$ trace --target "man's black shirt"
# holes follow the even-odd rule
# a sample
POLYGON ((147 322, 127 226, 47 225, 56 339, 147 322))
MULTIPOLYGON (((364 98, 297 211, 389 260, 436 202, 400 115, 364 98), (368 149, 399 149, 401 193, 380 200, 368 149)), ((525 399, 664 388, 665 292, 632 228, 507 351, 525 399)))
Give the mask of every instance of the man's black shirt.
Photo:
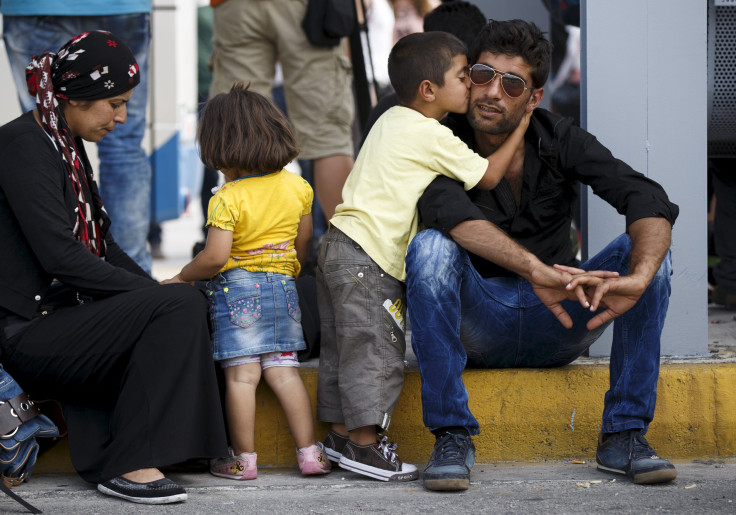
MULTIPOLYGON (((679 212, 678 206, 670 202, 662 187, 616 158, 592 135, 575 125, 571 118, 564 118, 537 107, 533 113, 525 138, 525 152, 521 200, 518 208, 508 181, 504 179, 491 191, 475 189, 466 192, 461 184, 446 177, 436 178, 425 191, 418 205, 423 224, 446 234, 459 223, 470 220, 489 220, 546 264, 576 265, 570 235, 573 205, 577 197, 579 183, 589 185, 595 194, 604 199, 626 218, 627 227, 636 220, 648 217, 663 217, 673 224, 679 212)), ((444 121, 471 148, 476 149, 472 129, 463 115, 453 115, 444 121)), ((488 277, 512 274, 507 270, 472 254, 472 263, 481 276, 488 277)))

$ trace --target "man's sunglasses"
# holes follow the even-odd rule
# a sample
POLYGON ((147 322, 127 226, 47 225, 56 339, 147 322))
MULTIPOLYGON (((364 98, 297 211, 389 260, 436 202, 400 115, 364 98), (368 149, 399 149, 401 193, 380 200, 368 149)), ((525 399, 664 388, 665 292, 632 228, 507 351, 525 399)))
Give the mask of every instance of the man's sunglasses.
POLYGON ((522 95, 527 88, 525 80, 513 74, 500 72, 487 65, 478 63, 468 67, 468 74, 470 79, 473 84, 478 86, 485 85, 493 81, 497 75, 501 77, 501 84, 502 88, 507 95, 512 98, 516 98, 522 95))

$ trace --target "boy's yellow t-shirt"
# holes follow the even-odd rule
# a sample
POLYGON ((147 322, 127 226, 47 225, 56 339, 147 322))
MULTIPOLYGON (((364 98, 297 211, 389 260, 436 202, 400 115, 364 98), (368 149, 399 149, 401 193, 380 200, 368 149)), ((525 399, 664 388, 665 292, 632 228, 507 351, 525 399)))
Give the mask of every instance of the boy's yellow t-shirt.
POLYGON ((419 220, 417 203, 427 186, 440 174, 464 183, 466 191, 475 186, 484 175, 489 162, 473 151, 448 128, 412 109, 397 105, 385 112, 373 126, 364 143, 342 191, 343 203, 338 206, 330 222, 359 244, 370 257, 387 273, 399 280, 405 280, 406 274, 404 261, 408 245, 417 232, 419 220))
POLYGON ((300 267, 294 246, 294 242, 301 217, 311 212, 313 193, 311 186, 301 177, 286 170, 257 176, 242 177, 221 186, 210 200, 206 225, 234 232, 231 254, 226 264, 218 273, 235 268, 240 268, 254 272, 273 272, 298 277, 300 267))

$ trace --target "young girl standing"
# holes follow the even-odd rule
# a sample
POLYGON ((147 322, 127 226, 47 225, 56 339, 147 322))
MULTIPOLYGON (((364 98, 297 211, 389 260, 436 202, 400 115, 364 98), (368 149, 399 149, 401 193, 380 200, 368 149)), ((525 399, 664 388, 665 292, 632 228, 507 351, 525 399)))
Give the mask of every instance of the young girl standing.
POLYGON ((218 94, 208 102, 201 117, 198 136, 202 161, 208 168, 221 170, 227 180, 210 200, 207 218, 208 235, 205 248, 174 277, 164 282, 190 282, 209 279, 207 292, 214 329, 213 340, 214 359, 223 367, 226 381, 226 408, 231 440, 230 456, 211 460, 210 471, 215 476, 241 480, 257 478, 254 432, 256 388, 262 375, 274 392, 283 408, 297 448, 297 460, 303 475, 324 474, 331 470, 322 445, 315 440, 311 407, 307 392, 298 372, 297 351, 305 348, 295 283, 312 231, 311 217, 312 189, 304 179, 283 169, 298 153, 289 122, 271 101, 237 83, 228 94, 218 94))

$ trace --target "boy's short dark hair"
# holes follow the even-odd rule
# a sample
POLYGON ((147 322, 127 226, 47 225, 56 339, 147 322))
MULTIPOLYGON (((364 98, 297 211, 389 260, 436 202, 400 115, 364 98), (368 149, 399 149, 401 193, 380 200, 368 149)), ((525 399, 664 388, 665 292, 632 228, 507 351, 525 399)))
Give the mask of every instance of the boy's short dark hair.
POLYGON ((543 32, 533 23, 518 19, 505 21, 490 20, 478 35, 470 56, 470 62, 475 64, 482 52, 489 52, 507 55, 512 57, 521 56, 531 67, 532 88, 541 88, 547 80, 550 67, 551 44, 545 37, 543 32))
POLYGON ((208 168, 217 170, 228 169, 244 170, 253 173, 262 173, 280 170, 298 155, 298 148, 290 125, 285 116, 271 100, 255 92, 251 91, 241 83, 235 83, 228 93, 218 94, 207 102, 199 122, 198 133, 201 160, 208 168))
POLYGON ((460 0, 444 2, 425 15, 423 21, 423 27, 425 32, 436 31, 442 31, 451 33, 463 41, 468 49, 472 48, 478 34, 487 22, 487 18, 476 5, 466 1, 460 0))
POLYGON ((441 87, 444 86, 444 75, 450 67, 453 58, 458 55, 466 55, 467 49, 465 45, 461 40, 449 33, 437 31, 410 34, 400 39, 393 47, 388 59, 388 68, 391 84, 402 104, 409 104, 415 99, 420 83, 426 79, 441 87))

